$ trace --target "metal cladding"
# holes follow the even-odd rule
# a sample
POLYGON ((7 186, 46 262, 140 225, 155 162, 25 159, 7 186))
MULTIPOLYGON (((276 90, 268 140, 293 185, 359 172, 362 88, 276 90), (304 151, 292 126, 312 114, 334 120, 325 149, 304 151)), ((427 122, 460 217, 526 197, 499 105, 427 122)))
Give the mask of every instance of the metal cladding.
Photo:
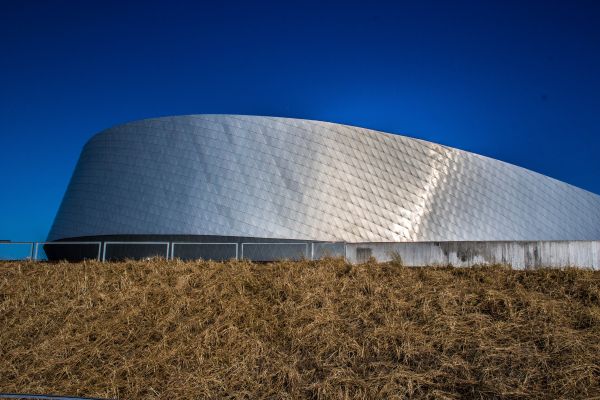
POLYGON ((600 196, 528 170, 486 157, 417 139, 350 126, 316 121, 268 117, 224 115, 191 115, 143 120, 114 127, 97 134, 85 145, 49 235, 49 240, 114 234, 212 235, 351 242, 542 240, 600 240, 600 196))

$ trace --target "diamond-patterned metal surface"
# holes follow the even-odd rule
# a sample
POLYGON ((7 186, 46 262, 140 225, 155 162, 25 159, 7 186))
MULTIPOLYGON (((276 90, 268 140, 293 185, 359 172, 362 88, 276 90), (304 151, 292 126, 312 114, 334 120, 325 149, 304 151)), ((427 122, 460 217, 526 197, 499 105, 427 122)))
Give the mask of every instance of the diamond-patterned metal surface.
POLYGON ((358 242, 497 240, 600 240, 600 196, 528 170, 483 156, 420 140, 361 128, 316 121, 268 117, 223 115, 192 115, 135 121, 98 133, 85 145, 49 235, 49 240, 108 234, 195 234, 358 242))

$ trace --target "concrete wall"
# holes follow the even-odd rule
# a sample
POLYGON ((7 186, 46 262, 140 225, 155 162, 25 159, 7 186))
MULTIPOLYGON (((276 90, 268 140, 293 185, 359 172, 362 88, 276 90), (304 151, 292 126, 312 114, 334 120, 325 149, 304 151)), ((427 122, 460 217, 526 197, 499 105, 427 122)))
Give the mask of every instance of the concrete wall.
POLYGON ((516 269, 532 269, 542 267, 560 267, 571 266, 600 269, 600 241, 493 241, 481 242, 471 241, 467 242, 421 242, 389 243, 346 243, 346 256, 350 262, 357 263, 363 262, 371 256, 381 262, 392 260, 395 254, 399 255, 406 266, 450 265, 463 267, 481 264, 507 264, 516 269))
POLYGON ((351 263, 362 263, 373 257, 380 262, 392 261, 397 254, 407 266, 451 265, 461 267, 485 264, 505 264, 517 269, 533 269, 543 267, 563 267, 570 266, 600 270, 600 241, 458 241, 436 242, 398 242, 394 243, 376 242, 318 242, 236 237, 192 237, 188 238, 176 236, 168 237, 154 236, 141 238, 112 236, 89 238, 81 243, 71 242, 57 242, 40 245, 50 260, 68 259, 73 261, 85 258, 98 258, 98 247, 100 243, 100 259, 113 260, 127 258, 142 258, 154 256, 166 256, 167 244, 171 249, 170 254, 171 258, 226 260, 234 258, 242 258, 255 261, 272 261, 282 259, 320 259, 326 257, 345 257, 351 263))

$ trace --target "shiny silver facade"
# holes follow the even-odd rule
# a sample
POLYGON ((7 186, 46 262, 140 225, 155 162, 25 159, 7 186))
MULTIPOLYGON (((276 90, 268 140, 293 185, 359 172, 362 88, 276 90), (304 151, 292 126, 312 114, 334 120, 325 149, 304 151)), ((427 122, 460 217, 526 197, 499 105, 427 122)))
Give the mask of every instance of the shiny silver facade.
POLYGON ((143 120, 118 126, 97 134, 85 145, 49 235, 49 240, 87 236, 123 234, 161 234, 214 235, 357 242, 500 240, 600 240, 600 196, 528 170, 483 156, 420 140, 361 128, 317 121, 268 117, 221 115, 192 115, 143 120))

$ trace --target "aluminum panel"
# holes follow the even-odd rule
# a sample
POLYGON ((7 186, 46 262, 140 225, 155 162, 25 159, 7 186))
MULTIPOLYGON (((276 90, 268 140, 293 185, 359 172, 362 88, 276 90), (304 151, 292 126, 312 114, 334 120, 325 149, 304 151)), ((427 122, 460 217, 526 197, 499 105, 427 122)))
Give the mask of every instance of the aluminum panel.
POLYGON ((225 115, 191 115, 141 120, 114 127, 97 134, 85 145, 50 232, 49 240, 111 234, 192 234, 357 242, 501 240, 600 240, 600 196, 528 170, 483 156, 420 140, 361 128, 316 121, 269 117, 225 115))

